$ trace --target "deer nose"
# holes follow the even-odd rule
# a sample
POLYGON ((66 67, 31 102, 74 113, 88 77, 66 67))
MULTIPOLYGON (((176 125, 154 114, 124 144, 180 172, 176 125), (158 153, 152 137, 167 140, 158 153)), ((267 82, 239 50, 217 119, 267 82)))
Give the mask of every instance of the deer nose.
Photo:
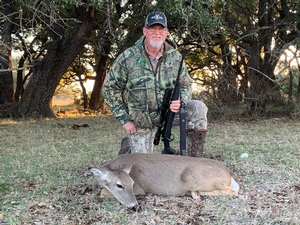
POLYGON ((138 212, 140 210, 140 206, 137 202, 133 207, 129 207, 129 209, 135 212, 138 212))

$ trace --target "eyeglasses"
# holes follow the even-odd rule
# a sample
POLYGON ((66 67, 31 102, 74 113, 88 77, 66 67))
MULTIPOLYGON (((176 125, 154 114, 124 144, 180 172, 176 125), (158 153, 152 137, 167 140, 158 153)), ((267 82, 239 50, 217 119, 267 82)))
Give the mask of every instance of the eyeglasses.
POLYGON ((147 27, 145 28, 149 30, 149 32, 153 33, 157 30, 159 30, 157 31, 161 33, 168 30, 166 29, 168 28, 157 28, 151 27, 147 27))

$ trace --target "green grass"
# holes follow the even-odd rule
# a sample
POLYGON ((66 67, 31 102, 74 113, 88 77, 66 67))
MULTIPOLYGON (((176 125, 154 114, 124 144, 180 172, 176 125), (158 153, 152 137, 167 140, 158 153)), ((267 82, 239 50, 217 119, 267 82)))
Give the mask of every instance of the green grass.
MULTIPOLYGON (((300 137, 299 128, 300 122, 286 119, 276 119, 241 122, 228 122, 218 123, 210 122, 206 141, 207 152, 221 152, 223 157, 216 159, 223 162, 240 177, 242 186, 239 196, 231 197, 226 196, 206 198, 199 202, 193 200, 188 197, 171 197, 148 195, 137 199, 141 204, 141 211, 137 212, 129 211, 112 197, 100 197, 100 187, 87 169, 90 166, 97 166, 116 157, 118 153, 121 139, 125 134, 118 122, 112 117, 97 116, 93 117, 67 118, 54 120, 13 122, 9 120, 0 121, 1 144, 0 151, 0 224, 111 224, 239 224, 300 224, 300 210, 299 200, 300 186, 299 176, 300 168, 300 137), (81 127, 76 130, 72 128, 73 124, 88 124, 90 127, 81 127), (249 153, 249 158, 240 158, 241 153, 249 153)), ((174 131, 176 138, 172 145, 178 149, 178 127, 174 131)), ((155 153, 160 153, 162 146, 155 147, 155 153)))

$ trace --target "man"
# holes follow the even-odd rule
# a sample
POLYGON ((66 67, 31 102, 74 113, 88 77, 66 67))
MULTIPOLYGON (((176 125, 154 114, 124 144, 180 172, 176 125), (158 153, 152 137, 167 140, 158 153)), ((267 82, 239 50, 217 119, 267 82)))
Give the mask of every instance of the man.
MULTIPOLYGON (((160 120, 160 109, 165 89, 168 88, 174 88, 180 65, 181 57, 180 53, 176 50, 176 45, 167 38, 168 33, 166 16, 160 12, 151 12, 146 18, 145 25, 143 28, 143 36, 131 47, 120 54, 114 62, 105 80, 102 91, 104 99, 110 109, 122 126, 128 135, 127 139, 123 139, 122 143, 123 151, 127 140, 129 140, 130 153, 152 153, 154 136, 157 130, 156 125, 160 120)), ((207 107, 203 102, 195 100, 190 100, 191 96, 191 80, 184 62, 180 74, 180 91, 181 99, 172 101, 170 105, 170 110, 175 113, 179 112, 181 101, 186 104, 187 125, 189 129, 188 134, 190 141, 190 148, 188 152, 190 156, 201 156, 203 152, 207 123, 207 107)))

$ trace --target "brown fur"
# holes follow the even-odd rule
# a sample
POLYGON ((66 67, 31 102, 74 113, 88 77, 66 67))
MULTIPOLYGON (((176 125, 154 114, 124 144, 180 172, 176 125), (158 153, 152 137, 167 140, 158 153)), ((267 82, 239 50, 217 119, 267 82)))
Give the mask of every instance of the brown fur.
POLYGON ((199 198, 199 195, 233 195, 238 194, 239 186, 239 181, 236 175, 229 170, 223 163, 211 159, 203 158, 199 158, 159 154, 130 154, 126 155, 121 155, 114 160, 103 166, 98 169, 90 167, 90 171, 94 174, 100 185, 105 187, 123 204, 129 207, 133 207, 137 203, 134 195, 150 193, 161 195, 181 196, 187 192, 191 192, 193 198, 199 198), (235 183, 235 188, 232 187, 232 182, 235 183))

